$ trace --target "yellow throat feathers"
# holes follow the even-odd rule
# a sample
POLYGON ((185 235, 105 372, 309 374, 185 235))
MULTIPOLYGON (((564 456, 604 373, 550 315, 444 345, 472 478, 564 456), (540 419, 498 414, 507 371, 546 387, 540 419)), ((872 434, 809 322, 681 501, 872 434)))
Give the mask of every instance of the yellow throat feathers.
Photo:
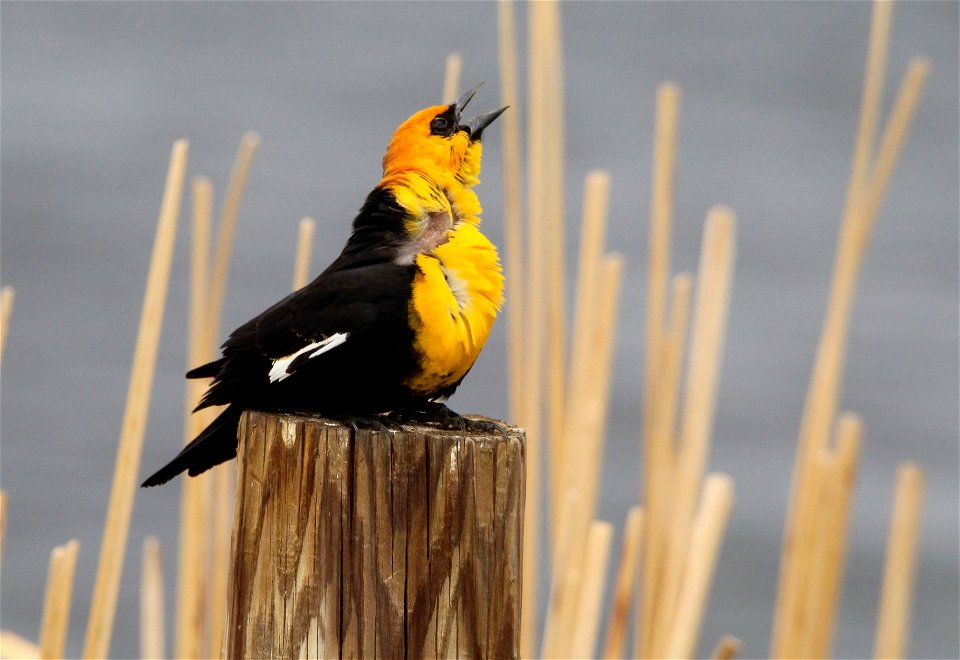
POLYGON ((421 368, 405 383, 415 391, 432 393, 454 385, 469 371, 486 341, 503 300, 503 276, 496 248, 479 230, 481 206, 472 186, 479 182, 482 142, 471 143, 463 131, 440 141, 418 133, 415 122, 410 131, 398 130, 384 158, 384 177, 380 185, 388 189, 406 211, 405 230, 412 242, 412 252, 398 259, 410 259, 416 266, 409 312, 421 368))

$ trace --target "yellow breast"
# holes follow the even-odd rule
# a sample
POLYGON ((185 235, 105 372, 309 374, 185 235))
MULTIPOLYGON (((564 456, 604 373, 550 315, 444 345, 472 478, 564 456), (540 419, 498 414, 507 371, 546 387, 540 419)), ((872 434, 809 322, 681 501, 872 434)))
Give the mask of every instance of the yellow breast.
POLYGON ((421 370, 408 379, 406 385, 416 392, 429 394, 453 385, 461 379, 473 365, 489 334, 503 299, 503 277, 496 249, 473 223, 461 222, 451 232, 449 240, 428 253, 417 254, 415 261, 418 271, 414 278, 410 312, 411 323, 415 332, 415 344, 421 359, 421 370))

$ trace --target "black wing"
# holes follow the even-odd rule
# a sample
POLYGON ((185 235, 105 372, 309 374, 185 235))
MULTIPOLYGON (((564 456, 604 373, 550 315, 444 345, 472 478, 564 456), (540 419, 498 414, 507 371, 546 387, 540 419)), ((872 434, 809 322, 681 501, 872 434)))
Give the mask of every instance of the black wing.
POLYGON ((223 358, 190 371, 190 377, 214 377, 214 381, 197 408, 238 402, 242 405, 276 407, 283 402, 304 407, 304 393, 296 390, 309 386, 309 376, 322 377, 325 370, 362 370, 396 380, 413 367, 413 338, 408 319, 408 302, 414 267, 389 263, 378 263, 343 270, 327 271, 306 287, 288 296, 233 332, 223 346, 223 358), (324 352, 303 350, 339 335, 335 346, 324 352), (284 367, 279 379, 277 367, 284 367))
POLYGON ((409 326, 408 309, 415 266, 395 261, 406 239, 403 228, 404 210, 388 191, 375 188, 354 220, 352 234, 340 256, 309 285, 291 294, 233 332, 222 347, 222 358, 189 371, 188 377, 214 377, 214 381, 197 408, 234 403, 246 406, 313 408, 313 397, 338 400, 335 405, 349 404, 356 397, 389 399, 406 374, 414 368, 413 330, 409 326), (333 370, 341 376, 336 390, 322 386, 333 370), (336 341, 334 346, 321 346, 325 340, 336 341))

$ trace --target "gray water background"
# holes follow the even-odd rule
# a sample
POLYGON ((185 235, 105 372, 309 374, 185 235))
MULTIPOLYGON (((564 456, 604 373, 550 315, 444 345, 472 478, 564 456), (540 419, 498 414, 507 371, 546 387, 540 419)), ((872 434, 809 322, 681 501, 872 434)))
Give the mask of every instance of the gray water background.
MULTIPOLYGON (((349 221, 378 177, 381 154, 392 130, 413 111, 440 100, 444 58, 451 50, 463 53, 463 85, 488 80, 474 102, 478 112, 498 107, 496 8, 492 3, 6 3, 0 4, 0 128, 2 132, 2 283, 17 289, 2 382, 2 485, 10 497, 0 603, 1 627, 36 639, 49 550, 75 536, 81 544, 68 651, 75 656, 81 649, 152 240, 171 142, 183 136, 190 140, 189 175, 208 174, 222 194, 240 136, 252 128, 262 135, 240 218, 225 310, 225 330, 237 326, 288 291, 298 218, 310 214, 319 220, 313 273, 334 258, 347 236, 349 221)), ((799 419, 824 307, 855 131, 870 18, 868 3, 568 3, 562 4, 566 71, 568 272, 573 272, 582 179, 592 168, 606 168, 613 176, 608 244, 626 258, 600 516, 617 525, 617 547, 626 510, 637 499, 649 168, 656 85, 674 79, 682 88, 674 242, 674 271, 695 269, 704 214, 716 202, 738 212, 738 255, 710 466, 734 476, 736 500, 703 627, 702 654, 725 632, 744 640, 744 657, 762 657, 767 650, 782 528, 799 419)), ((885 106, 888 110, 909 57, 923 52, 934 68, 873 237, 853 315, 842 406, 863 416, 866 428, 836 647, 838 658, 869 655, 897 462, 918 461, 928 478, 917 578, 911 656, 929 658, 958 656, 958 3, 903 2, 894 8, 885 106)), ((170 458, 181 441, 190 226, 180 228, 142 466, 144 476, 170 458)), ((139 547, 147 534, 159 534, 166 552, 168 597, 173 600, 179 485, 138 493, 112 648, 115 658, 137 655, 139 547)), ((505 416, 505 322, 500 322, 476 367, 451 403, 457 410, 505 416)), ((495 127, 489 139, 481 188, 486 232, 502 246, 501 145, 495 127)))

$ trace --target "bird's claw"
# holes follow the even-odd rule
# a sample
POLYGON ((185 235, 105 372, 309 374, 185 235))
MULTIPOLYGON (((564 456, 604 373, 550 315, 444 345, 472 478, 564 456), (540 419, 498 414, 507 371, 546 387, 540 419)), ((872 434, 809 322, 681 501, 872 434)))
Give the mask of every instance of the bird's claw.
POLYGON ((467 424, 467 430, 477 432, 491 434, 500 434, 505 439, 509 440, 510 436, 510 432, 506 425, 490 419, 477 419, 464 417, 464 419, 467 424))
POLYGON ((416 423, 433 426, 443 430, 447 430, 493 434, 498 432, 505 438, 509 438, 509 431, 505 426, 492 420, 465 417, 457 413, 444 404, 437 402, 425 402, 418 405, 389 413, 388 417, 393 420, 402 424, 416 423))
POLYGON ((368 415, 364 416, 336 415, 332 416, 328 415, 327 417, 345 425, 350 426, 355 436, 361 429, 363 430, 386 433, 402 430, 402 426, 392 419, 385 415, 368 415))

